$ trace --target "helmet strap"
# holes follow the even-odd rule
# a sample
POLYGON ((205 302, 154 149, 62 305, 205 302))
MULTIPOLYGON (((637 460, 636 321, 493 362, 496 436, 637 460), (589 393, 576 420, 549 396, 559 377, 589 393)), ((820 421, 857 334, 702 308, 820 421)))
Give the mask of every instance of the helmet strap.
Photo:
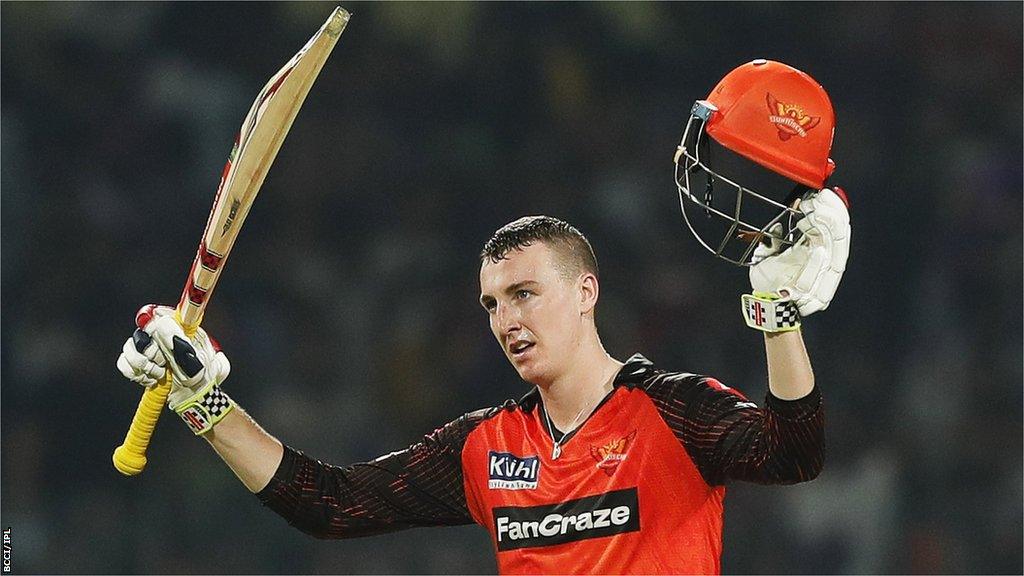
MULTIPOLYGON (((711 213, 710 208, 713 207, 713 198, 714 176, 710 170, 706 170, 705 172, 707 180, 704 193, 705 213, 708 218, 711 218, 711 213)), ((702 139, 701 145, 704 149, 704 154, 706 158, 705 162, 711 165, 710 153, 711 155, 710 137, 702 139)))

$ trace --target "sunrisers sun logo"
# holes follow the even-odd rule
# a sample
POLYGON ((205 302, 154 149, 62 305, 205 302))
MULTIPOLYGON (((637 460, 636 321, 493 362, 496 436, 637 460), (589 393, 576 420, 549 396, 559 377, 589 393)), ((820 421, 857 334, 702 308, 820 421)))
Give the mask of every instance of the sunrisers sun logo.
POLYGON ((807 132, 819 124, 821 117, 814 117, 805 113, 803 109, 796 105, 782 103, 770 94, 766 92, 766 99, 770 114, 768 119, 777 127, 780 140, 785 141, 794 136, 806 137, 807 132))
POLYGON ((533 547, 541 547, 635 531, 640 531, 640 515, 637 491, 635 487, 605 493, 555 504, 527 507, 500 507, 492 509, 498 550, 502 551, 533 547))
POLYGON ((597 463, 597 467, 603 471, 607 476, 612 476, 621 462, 627 459, 627 452, 638 431, 635 430, 624 437, 619 438, 600 447, 590 446, 590 452, 592 457, 597 463))

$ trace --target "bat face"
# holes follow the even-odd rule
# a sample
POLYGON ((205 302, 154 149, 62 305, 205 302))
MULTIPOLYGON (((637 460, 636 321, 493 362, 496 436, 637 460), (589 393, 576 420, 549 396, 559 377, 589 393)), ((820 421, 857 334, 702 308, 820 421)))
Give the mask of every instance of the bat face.
POLYGON ((205 231, 178 306, 180 316, 187 329, 193 329, 198 325, 227 258, 249 211, 276 155, 310 89, 348 21, 350 15, 339 7, 309 42, 270 79, 258 94, 243 122, 225 166, 205 231))

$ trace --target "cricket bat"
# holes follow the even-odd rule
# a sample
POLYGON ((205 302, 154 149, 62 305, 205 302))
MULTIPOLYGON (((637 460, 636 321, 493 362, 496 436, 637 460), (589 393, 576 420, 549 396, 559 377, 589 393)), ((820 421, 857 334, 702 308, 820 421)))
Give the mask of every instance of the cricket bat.
MULTIPOLYGON (((223 171, 206 227, 176 310, 176 319, 188 335, 193 335, 200 324, 207 305, 240 230, 275 157, 310 89, 348 22, 351 14, 337 6, 319 31, 270 79, 257 96, 243 122, 223 171)), ((120 473, 131 476, 139 474, 147 466, 146 450, 171 388, 171 374, 169 369, 165 380, 145 390, 124 441, 113 453, 113 464, 120 473)))

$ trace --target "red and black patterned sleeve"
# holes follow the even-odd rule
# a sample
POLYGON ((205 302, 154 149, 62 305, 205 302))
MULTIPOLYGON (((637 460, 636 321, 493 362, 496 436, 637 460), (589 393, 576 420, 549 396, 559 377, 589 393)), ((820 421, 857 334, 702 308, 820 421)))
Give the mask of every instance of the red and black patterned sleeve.
POLYGON ((263 504, 287 520, 289 524, 317 538, 335 539, 367 536, 421 526, 461 525, 474 522, 468 511, 464 490, 461 452, 469 433, 495 409, 488 409, 468 414, 438 429, 407 449, 389 454, 369 462, 340 467, 318 461, 288 447, 272 480, 257 496, 263 504))
POLYGON ((730 480, 741 480, 764 484, 791 484, 814 479, 823 468, 824 414, 821 395, 816 386, 806 397, 790 401, 782 400, 768 393, 764 409, 759 408, 736 391, 723 385, 713 378, 690 374, 669 373, 654 370, 649 372, 642 384, 656 405, 663 419, 686 449, 708 484, 718 485, 730 480))

